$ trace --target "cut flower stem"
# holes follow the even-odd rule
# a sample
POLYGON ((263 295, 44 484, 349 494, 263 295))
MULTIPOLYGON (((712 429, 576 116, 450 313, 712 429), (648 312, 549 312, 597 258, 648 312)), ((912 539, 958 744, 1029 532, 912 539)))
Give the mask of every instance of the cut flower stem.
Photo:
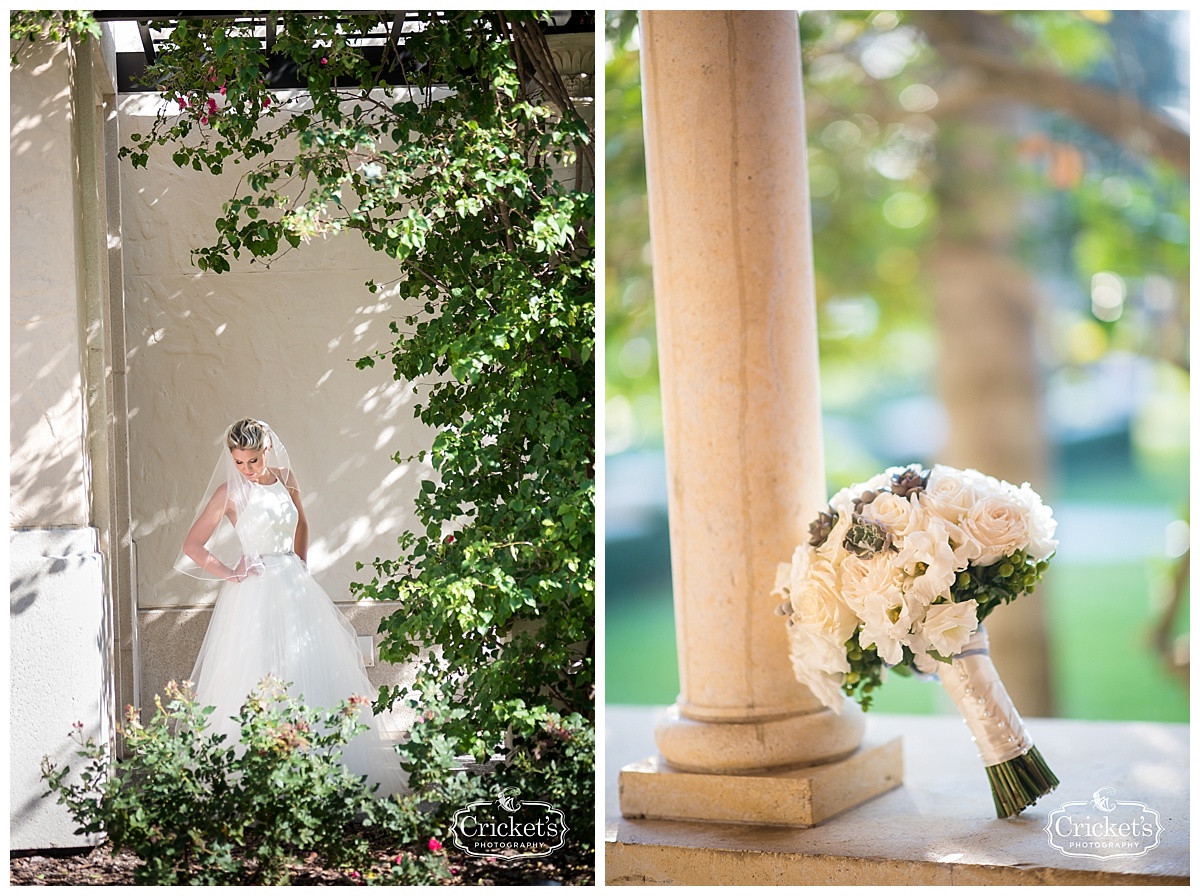
POLYGON ((1013 817, 1056 787, 1060 782, 1046 763, 1035 745, 1020 757, 986 768, 998 818, 1013 817))

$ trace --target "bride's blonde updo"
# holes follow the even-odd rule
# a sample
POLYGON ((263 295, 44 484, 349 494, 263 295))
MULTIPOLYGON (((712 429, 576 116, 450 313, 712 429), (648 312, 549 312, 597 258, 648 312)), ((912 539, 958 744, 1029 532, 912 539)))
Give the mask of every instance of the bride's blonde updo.
POLYGON ((267 450, 269 446, 269 431, 267 426, 264 422, 251 418, 245 418, 231 425, 226 436, 226 447, 231 451, 238 449, 247 450, 267 450))

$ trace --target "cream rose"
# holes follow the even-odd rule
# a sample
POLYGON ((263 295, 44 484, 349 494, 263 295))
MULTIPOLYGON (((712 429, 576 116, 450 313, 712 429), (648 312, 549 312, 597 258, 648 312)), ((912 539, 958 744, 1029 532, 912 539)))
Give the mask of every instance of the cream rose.
POLYGON ((979 566, 988 566, 1026 546, 1029 539, 1025 515, 1022 508, 1010 493, 998 492, 983 497, 973 505, 963 523, 963 527, 967 534, 978 542, 981 552, 975 563, 979 566))
POLYGON ((915 501, 905 498, 900 498, 889 492, 880 493, 870 504, 863 508, 862 515, 882 525, 892 536, 893 542, 897 543, 912 532, 920 531, 925 527, 927 515, 925 510, 915 501))
POLYGON ((977 498, 973 477, 968 476, 962 471, 942 465, 933 465, 925 489, 918 494, 918 500, 930 512, 953 524, 959 523, 966 515, 977 498))
POLYGON ((1039 495, 1032 489, 1028 483, 1024 483, 1020 488, 1012 491, 1014 501, 1022 508, 1028 529, 1028 545, 1025 550, 1035 560, 1045 560, 1056 550, 1058 542, 1054 537, 1057 525, 1053 517, 1051 508, 1045 505, 1039 495))
POLYGON ((842 600, 836 571, 833 565, 822 558, 817 558, 809 567, 802 578, 793 578, 791 588, 792 619, 797 623, 817 629, 824 635, 843 645, 857 626, 858 620, 853 610, 842 600))
POLYGON ((816 628, 792 621, 788 626, 789 654, 797 681, 808 687, 823 704, 840 714, 843 701, 841 688, 850 669, 845 653, 844 642, 835 642, 816 628))

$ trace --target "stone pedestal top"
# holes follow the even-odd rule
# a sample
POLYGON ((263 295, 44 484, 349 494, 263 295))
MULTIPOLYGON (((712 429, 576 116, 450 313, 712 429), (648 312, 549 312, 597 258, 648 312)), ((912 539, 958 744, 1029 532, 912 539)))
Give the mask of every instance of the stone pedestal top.
MULTIPOLYGON (((867 739, 904 738, 904 785, 811 829, 793 829, 767 826, 625 819, 618 812, 617 779, 620 768, 654 753, 653 724, 660 709, 647 707, 608 707, 605 716, 606 835, 604 873, 607 884, 702 884, 725 885, 804 884, 1187 884, 1189 879, 1189 768, 1187 724, 1026 719, 1034 741, 1061 782, 1059 787, 1015 819, 997 820, 985 773, 963 722, 956 716, 867 715, 867 739), (1103 817, 1091 801, 1106 787, 1110 803, 1137 802, 1156 812, 1162 828, 1158 844, 1140 856, 1102 859, 1092 855, 1066 855, 1055 847, 1046 828, 1056 810, 1071 822, 1094 823, 1103 817)), ((1084 841, 1073 850, 1086 853, 1092 848, 1084 841)), ((1063 836, 1054 840, 1072 850, 1063 836)))

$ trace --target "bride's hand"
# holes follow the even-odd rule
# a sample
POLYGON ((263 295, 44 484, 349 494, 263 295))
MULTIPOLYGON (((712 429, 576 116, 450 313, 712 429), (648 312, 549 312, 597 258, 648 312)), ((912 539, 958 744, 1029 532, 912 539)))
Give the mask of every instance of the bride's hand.
POLYGON ((254 575, 259 575, 262 570, 261 564, 255 561, 251 561, 244 555, 239 561, 231 576, 226 581, 240 582, 249 576, 254 575))

